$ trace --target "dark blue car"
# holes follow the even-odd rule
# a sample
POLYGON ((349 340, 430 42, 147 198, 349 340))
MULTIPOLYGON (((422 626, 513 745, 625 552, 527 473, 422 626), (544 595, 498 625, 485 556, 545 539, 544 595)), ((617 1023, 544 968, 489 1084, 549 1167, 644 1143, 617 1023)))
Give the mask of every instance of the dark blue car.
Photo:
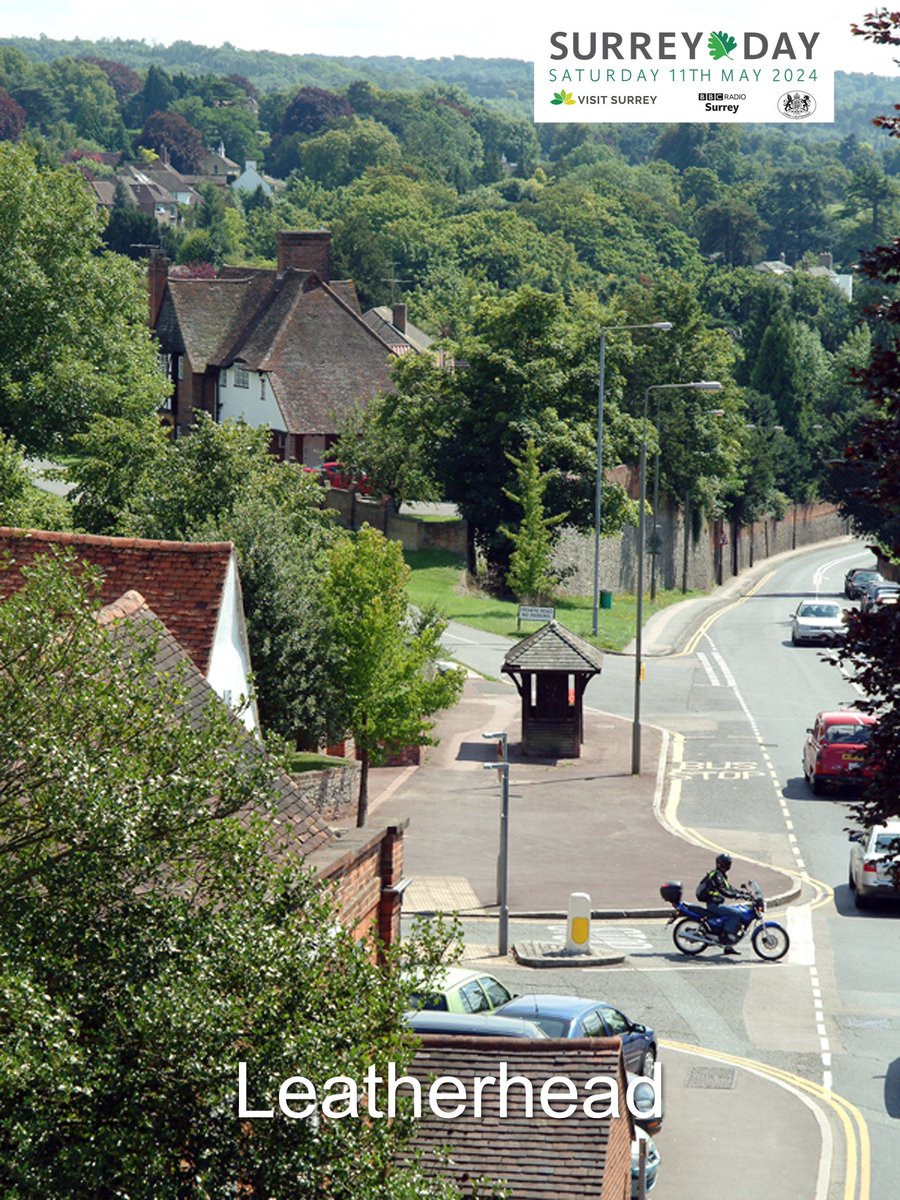
POLYGON ((626 1068, 634 1073, 650 1075, 657 1058, 657 1045, 654 1031, 644 1025, 630 1021, 620 1010, 601 1001, 573 996, 550 994, 524 994, 513 999, 496 1009, 496 1015, 513 1016, 531 1021, 540 1026, 548 1036, 554 1038, 621 1037, 626 1068))

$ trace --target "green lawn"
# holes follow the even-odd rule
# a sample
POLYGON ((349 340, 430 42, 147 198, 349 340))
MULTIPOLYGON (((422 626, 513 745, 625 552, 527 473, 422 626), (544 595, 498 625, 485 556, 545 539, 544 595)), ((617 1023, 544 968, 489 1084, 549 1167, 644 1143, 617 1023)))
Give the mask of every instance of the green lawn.
POLYGON ((334 757, 313 752, 297 752, 290 753, 287 763, 287 769, 290 774, 297 774, 309 771, 321 770, 333 767, 350 765, 351 760, 344 758, 334 757))
MULTIPOLYGON (((405 559, 413 571, 408 590, 412 601, 417 606, 434 605, 448 618, 466 623, 484 631, 510 637, 526 636, 540 627, 530 621, 517 630, 517 603, 497 599, 476 589, 465 587, 465 570, 461 559, 447 551, 405 551, 405 559)), ((557 620, 575 633, 603 649, 620 650, 635 636, 636 599, 632 594, 618 594, 613 597, 612 609, 600 609, 598 638, 591 637, 593 596, 560 597, 555 603, 557 620)), ((659 591, 653 605, 645 595, 643 613, 645 622, 655 611, 700 593, 673 591, 659 591)))

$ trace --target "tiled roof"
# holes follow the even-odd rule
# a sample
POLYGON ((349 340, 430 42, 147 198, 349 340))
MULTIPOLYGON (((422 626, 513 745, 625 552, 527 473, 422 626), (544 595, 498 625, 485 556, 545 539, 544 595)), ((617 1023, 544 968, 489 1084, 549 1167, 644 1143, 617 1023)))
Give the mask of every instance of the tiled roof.
POLYGON ((170 278, 156 328, 163 346, 186 353, 193 371, 203 373, 208 367, 228 367, 238 359, 251 370, 266 372, 289 434, 332 434, 351 407, 368 402, 379 390, 390 387, 392 348, 363 322, 351 283, 325 284, 312 273, 290 269, 279 275, 273 270, 225 268, 216 280, 183 280, 170 278))
POLYGON ((554 620, 541 627, 533 634, 519 642, 505 655, 502 671, 510 674, 518 671, 557 672, 584 672, 599 673, 602 669, 604 654, 554 620))
MULTIPOLYGON (((622 1195, 625 1182, 604 1192, 603 1181, 613 1120, 631 1121, 627 1115, 617 1118, 586 1117, 581 1104, 565 1120, 547 1116, 540 1108, 540 1086, 552 1076, 563 1076, 575 1082, 582 1100, 593 1093, 599 1101, 604 1092, 586 1090, 587 1081, 601 1074, 617 1080, 621 1112, 624 1108, 625 1082, 618 1039, 531 1039, 424 1035, 409 1072, 422 1082, 423 1115, 410 1149, 421 1155, 420 1164, 427 1172, 451 1178, 467 1196, 479 1178, 505 1183, 513 1200, 595 1200, 602 1195, 622 1195), (482 1114, 476 1118, 471 1110, 475 1076, 498 1076, 501 1061, 507 1064, 508 1077, 523 1075, 533 1083, 534 1115, 526 1116, 523 1086, 509 1086, 507 1116, 500 1117, 499 1089, 489 1084, 482 1093, 482 1114), (452 1119, 442 1119, 431 1112, 427 1100, 429 1082, 439 1076, 453 1076, 464 1084, 468 1100, 467 1111, 452 1119)), ((449 1110, 459 1101, 445 1093, 442 1103, 449 1110)))
MULTIPOLYGON (((186 716, 190 722, 199 722, 208 704, 224 704, 197 669, 184 649, 138 591, 130 590, 106 605, 97 616, 100 623, 114 628, 119 635, 134 638, 158 637, 156 649, 156 671, 159 676, 182 675, 187 685, 186 716)), ((272 804, 265 812, 273 824, 267 843, 268 852, 274 859, 300 850, 305 856, 329 844, 335 837, 317 812, 307 804, 298 788, 284 771, 276 769, 274 773, 272 804)), ((260 745, 235 717, 235 724, 248 755, 263 753, 260 745)), ((235 814, 246 823, 260 813, 255 807, 247 806, 235 814)))
POLYGON ((386 305, 367 310, 363 318, 370 327, 385 341, 391 345, 405 345, 420 352, 426 351, 435 339, 407 320, 405 332, 401 332, 392 322, 392 308, 386 305))
POLYGON ((51 552, 54 547, 70 551, 104 571, 101 600, 107 604, 131 589, 140 592, 187 653, 203 676, 207 673, 228 566, 233 553, 232 543, 190 543, 0 528, 0 557, 10 554, 12 561, 11 569, 0 571, 0 598, 21 586, 21 568, 30 564, 38 554, 51 552))

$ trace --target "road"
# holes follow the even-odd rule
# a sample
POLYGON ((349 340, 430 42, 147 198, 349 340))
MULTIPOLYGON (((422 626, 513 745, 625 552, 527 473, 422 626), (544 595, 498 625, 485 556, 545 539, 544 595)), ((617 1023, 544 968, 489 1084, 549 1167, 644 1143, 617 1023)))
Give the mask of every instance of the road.
MULTIPOLYGON (((718 1064, 751 1062, 803 1098, 810 1115, 797 1140, 820 1137, 834 1155, 826 1179, 806 1180, 797 1196, 850 1200, 893 1200, 900 1190, 898 1121, 900 1117, 900 954, 900 907, 856 912, 846 881, 848 858, 846 797, 813 797, 802 776, 800 749, 816 711, 854 702, 855 689, 817 648, 791 646, 789 616, 801 598, 818 595, 841 598, 845 570, 872 561, 863 547, 848 543, 797 554, 775 565, 754 592, 724 608, 689 653, 649 660, 642 696, 643 718, 672 732, 665 815, 670 822, 739 857, 792 870, 804 883, 802 897, 783 914, 793 939, 789 958, 777 967, 753 961, 749 948, 738 962, 711 955, 687 962, 675 953, 663 922, 625 922, 594 929, 594 940, 625 948, 628 958, 621 968, 541 972, 540 988, 611 998, 635 1019, 650 1023, 669 1043, 705 1046, 719 1055, 718 1064)), ((704 1180, 696 1130, 677 1136, 678 1088, 667 1097, 667 1126, 659 1138, 664 1167, 654 1196, 667 1200, 666 1174, 692 1179, 689 1194, 696 1200, 726 1191, 737 1198, 762 1195, 745 1180, 704 1180)), ((587 703, 627 717, 632 712, 633 659, 608 655, 603 673, 588 689, 587 703)), ((485 671, 497 639, 455 626, 449 646, 457 657, 485 671)), ((517 928, 515 938, 559 938, 561 928, 543 925, 517 928)), ((510 981, 523 990, 536 990, 533 974, 512 971, 510 981)), ((756 1128, 731 1134, 766 1139, 766 1114, 760 1113, 756 1128)), ((791 1171, 790 1162, 768 1163, 768 1171, 791 1171)), ((479 939, 473 922, 466 938, 479 939)), ((675 1083, 691 1086, 681 1071, 675 1083)))

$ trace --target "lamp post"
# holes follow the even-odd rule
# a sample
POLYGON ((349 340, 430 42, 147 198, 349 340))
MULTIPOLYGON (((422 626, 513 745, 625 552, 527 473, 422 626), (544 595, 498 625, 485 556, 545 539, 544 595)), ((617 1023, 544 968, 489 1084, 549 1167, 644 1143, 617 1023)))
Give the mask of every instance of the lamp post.
POLYGON ((603 446, 603 426, 605 391, 605 345, 607 333, 625 330, 657 329, 663 331, 670 331, 673 327, 672 322, 663 321, 647 324, 620 325, 602 328, 600 334, 596 453, 594 563, 592 633, 596 637, 598 633, 599 592, 599 578, 600 532, 602 509, 602 468, 603 446))
POLYGON ((509 772, 508 739, 506 731, 482 733, 482 737, 489 740, 500 741, 501 759, 496 763, 484 763, 483 768, 489 770, 498 769, 501 774, 501 804, 499 850, 497 865, 497 890, 499 914, 498 943, 498 952, 501 957, 507 956, 508 950, 509 910, 508 903, 508 846, 509 824, 509 772))
POLYGON ((640 485, 637 569, 637 588, 634 692, 632 740, 632 757, 631 774, 641 774, 641 746, 640 697, 642 669, 643 567, 645 540, 646 476, 646 430, 648 419, 649 395, 651 391, 684 388, 712 392, 721 390, 723 385, 717 381, 694 381, 690 382, 652 385, 646 388, 642 413, 642 436, 640 460, 640 485))

